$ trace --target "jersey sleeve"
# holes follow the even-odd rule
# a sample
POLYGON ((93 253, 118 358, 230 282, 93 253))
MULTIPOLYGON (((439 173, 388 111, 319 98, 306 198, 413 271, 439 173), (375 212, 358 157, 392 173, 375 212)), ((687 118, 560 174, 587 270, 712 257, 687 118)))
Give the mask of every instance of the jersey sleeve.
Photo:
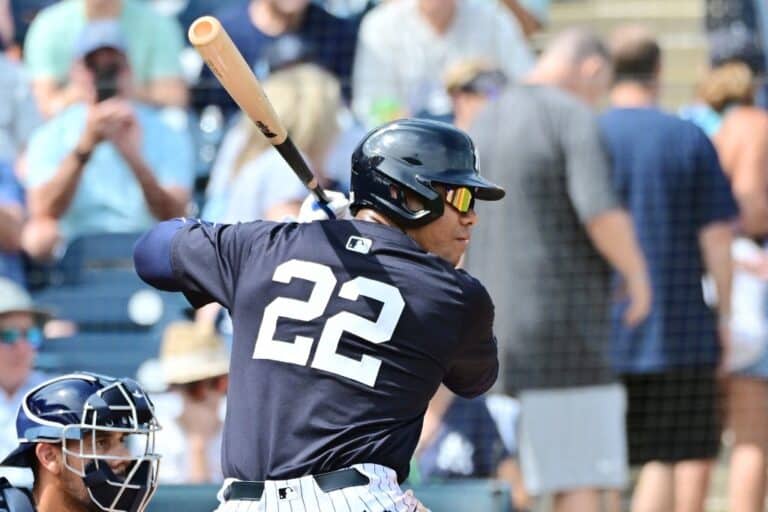
POLYGON ((458 395, 467 398, 473 398, 487 391, 494 383, 498 375, 499 366, 496 339, 493 333, 494 307, 490 297, 484 287, 476 280, 469 278, 471 283, 466 293, 467 297, 466 312, 464 317, 462 338, 451 362, 443 383, 452 391, 458 395))
POLYGON ((696 207, 696 221, 700 229, 712 223, 721 222, 727 222, 735 219, 738 215, 738 207, 727 178, 721 167, 715 147, 703 131, 697 127, 693 127, 695 134, 696 166, 698 175, 694 185, 699 189, 695 196, 697 200, 696 207))
POLYGON ((182 223, 178 220, 162 222, 139 240, 134 251, 136 269, 142 279, 155 287, 170 291, 182 291, 193 306, 199 307, 212 302, 217 302, 228 308, 232 307, 238 278, 252 251, 266 242, 269 232, 277 224, 259 221, 243 224, 214 224, 197 220, 193 221, 187 220, 182 223))
POLYGON ((587 108, 574 102, 569 102, 569 108, 562 108, 559 114, 563 117, 557 127, 565 161, 568 195, 581 222, 586 223, 599 214, 621 207, 614 191, 609 162, 602 144, 597 120, 587 108))

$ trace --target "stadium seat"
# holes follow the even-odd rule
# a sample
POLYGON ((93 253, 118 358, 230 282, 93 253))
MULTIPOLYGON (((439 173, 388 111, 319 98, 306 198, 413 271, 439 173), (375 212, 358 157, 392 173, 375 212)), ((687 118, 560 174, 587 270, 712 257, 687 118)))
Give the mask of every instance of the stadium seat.
POLYGON ((62 258, 53 264, 43 264, 32 262, 28 262, 27 276, 31 289, 40 289, 50 286, 73 284, 79 283, 88 272, 109 269, 133 270, 132 253, 134 244, 141 234, 137 233, 106 233, 82 236, 74 240, 68 245, 62 258))
POLYGON ((35 364, 36 368, 48 373, 57 374, 75 371, 91 371, 110 375, 134 377, 141 363, 148 359, 156 356, 159 349, 161 333, 154 330, 143 332, 98 332, 80 333, 70 338, 46 340, 40 349, 35 364))
POLYGON ((35 302, 48 309, 59 319, 72 321, 77 327, 77 333, 69 338, 47 340, 40 349, 36 363, 39 369, 52 373, 60 373, 78 370, 88 370, 120 376, 134 376, 141 363, 152 357, 156 357, 163 330, 168 323, 183 318, 189 306, 182 295, 157 291, 141 281, 134 270, 132 259, 133 246, 140 234, 131 233, 91 235, 79 238, 71 243, 62 259, 50 269, 50 280, 43 286, 31 290, 35 302))
MULTIPOLYGON (((498 482, 486 480, 464 480, 446 483, 422 485, 412 488, 419 499, 433 512, 511 512, 510 492, 507 486, 498 482)), ((218 504, 215 496, 219 486, 209 485, 160 485, 148 508, 148 512, 162 512, 170 510, 182 510, 186 512, 211 512, 218 504)))
POLYGON ((164 325, 168 322, 183 317, 184 310, 190 306, 180 294, 161 292, 151 288, 140 280, 132 270, 128 272, 118 271, 102 271, 99 276, 91 276, 81 283, 76 285, 51 286, 33 293, 34 300, 54 313, 56 317, 73 321, 81 331, 128 330, 145 330, 154 325, 164 325))
POLYGON ((441 483, 425 484, 410 487, 406 484, 403 488, 411 488, 422 503, 433 512, 512 512, 510 489, 506 484, 492 480, 467 479, 441 483))

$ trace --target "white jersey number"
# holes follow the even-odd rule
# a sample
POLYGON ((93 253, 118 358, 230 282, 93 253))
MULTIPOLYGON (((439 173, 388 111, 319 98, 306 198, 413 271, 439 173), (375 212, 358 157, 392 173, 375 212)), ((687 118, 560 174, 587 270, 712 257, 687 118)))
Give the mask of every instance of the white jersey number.
MULTIPOLYGON (((343 284, 339 292, 339 297, 355 302, 361 295, 381 302, 383 306, 375 322, 345 311, 328 318, 323 328, 311 367, 339 375, 373 387, 376 381, 381 364, 379 359, 364 354, 359 361, 337 353, 338 345, 343 332, 348 332, 374 344, 385 343, 391 339, 405 305, 403 298, 398 289, 388 284, 362 277, 357 277, 343 284)), ((301 260, 290 260, 276 267, 272 281, 288 283, 295 277, 316 283, 307 301, 279 297, 272 301, 265 309, 253 353, 253 359, 266 359, 301 365, 307 364, 314 339, 297 335, 292 342, 273 339, 279 317, 307 322, 322 315, 330 300, 337 281, 329 266, 301 260)))

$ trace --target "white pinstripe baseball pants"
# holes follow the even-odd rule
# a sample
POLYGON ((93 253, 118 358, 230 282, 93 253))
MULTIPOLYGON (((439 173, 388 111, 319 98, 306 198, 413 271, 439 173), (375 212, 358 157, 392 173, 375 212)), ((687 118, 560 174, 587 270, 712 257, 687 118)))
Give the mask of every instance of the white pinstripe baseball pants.
POLYGON ((416 512, 417 503, 413 496, 407 495, 400 489, 394 470, 375 464, 358 464, 351 466, 369 478, 369 485, 349 487, 326 493, 319 488, 311 475, 297 479, 266 481, 263 495, 260 500, 223 500, 223 491, 235 479, 227 479, 218 495, 220 505, 215 512, 416 512))

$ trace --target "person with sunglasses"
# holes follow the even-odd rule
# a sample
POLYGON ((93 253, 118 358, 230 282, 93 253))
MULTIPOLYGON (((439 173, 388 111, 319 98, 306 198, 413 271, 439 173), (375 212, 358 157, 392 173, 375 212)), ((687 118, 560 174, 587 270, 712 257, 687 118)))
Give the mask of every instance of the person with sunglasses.
MULTIPOLYGON (((35 305, 27 292, 16 283, 8 279, 0 278, 0 459, 16 447, 17 441, 15 426, 16 412, 25 393, 45 380, 48 376, 33 370, 35 356, 44 339, 42 325, 50 317, 49 313, 35 305)), ((19 470, 8 468, 1 468, 0 476, 6 476, 16 484, 30 483, 29 475, 19 470)))
POLYGON ((346 214, 346 199, 336 194, 330 206, 310 205, 319 220, 305 223, 260 221, 230 225, 183 219, 161 223, 138 240, 133 257, 139 277, 159 289, 182 292, 196 308, 217 301, 231 312, 234 333, 221 464, 226 480, 220 492, 221 511, 292 511, 363 510, 370 512, 420 511, 418 501, 401 490, 420 434, 426 407, 441 383, 460 396, 471 398, 486 392, 496 380, 498 365, 491 299, 481 283, 456 266, 465 251, 478 218, 474 208, 476 200, 499 201, 506 191, 479 175, 475 147, 467 134, 445 123, 405 118, 382 126, 365 135, 352 155, 350 214, 346 214))

